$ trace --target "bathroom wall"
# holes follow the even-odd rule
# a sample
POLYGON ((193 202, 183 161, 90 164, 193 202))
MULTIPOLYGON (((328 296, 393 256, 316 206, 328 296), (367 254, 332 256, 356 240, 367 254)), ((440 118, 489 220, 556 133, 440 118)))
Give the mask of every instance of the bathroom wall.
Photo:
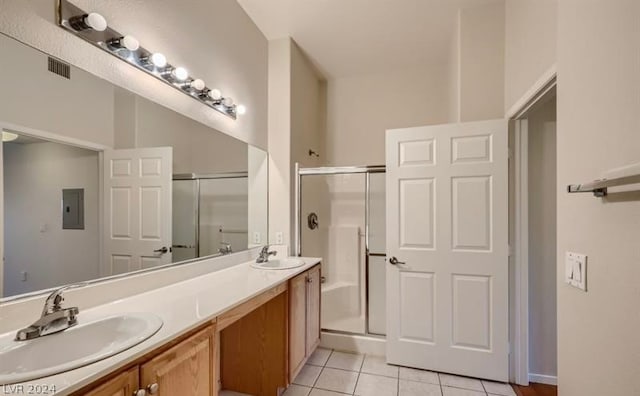
POLYGON ((131 99, 128 92, 120 92, 116 97, 116 101, 125 100, 125 105, 115 104, 116 112, 116 138, 115 143, 118 148, 157 147, 168 146, 173 147, 173 173, 206 173, 247 171, 247 145, 243 142, 224 134, 219 133, 200 123, 173 111, 169 111, 164 107, 136 95, 131 99), (129 120, 130 125, 122 126, 121 118, 129 120), (134 109, 132 116, 129 106, 134 109), (120 111, 125 113, 120 117, 120 111), (121 126, 125 131, 120 131, 121 126))
POLYGON ((640 158, 640 56, 640 2, 633 0, 561 0, 558 11, 558 128, 557 141, 558 187, 557 191, 558 235, 557 268, 558 284, 558 370, 559 394, 566 396, 602 395, 613 396, 640 395, 640 315, 638 307, 640 288, 637 281, 640 277, 640 196, 638 192, 614 193, 614 188, 604 200, 589 194, 566 194, 566 185, 596 179, 609 169, 638 162, 640 158), (565 254, 569 251, 587 254, 587 293, 563 283, 565 254))
POLYGON ((98 154, 91 151, 53 143, 32 143, 26 144, 4 143, 3 150, 5 240, 4 245, 4 296, 49 288, 61 284, 97 278, 99 266, 98 187, 98 154), (84 188, 85 230, 62 230, 61 198, 63 188, 84 188), (26 280, 22 281, 22 271, 26 271, 26 280))
POLYGON ((506 0, 505 47, 505 61, 504 74, 505 78, 504 91, 504 110, 508 111, 534 84, 545 72, 555 65, 557 58, 556 52, 558 0, 506 0))
POLYGON ((552 99, 533 112, 528 117, 528 154, 529 262, 529 373, 557 377, 557 336, 556 259, 556 100, 552 99))
POLYGON ((276 233, 283 232, 283 244, 291 244, 294 240, 294 163, 299 162, 304 166, 320 166, 324 161, 323 143, 325 116, 325 86, 324 79, 293 40, 286 38, 269 41, 269 103, 274 104, 269 107, 269 152, 270 156, 269 171, 269 239, 270 243, 277 243, 276 233), (309 147, 320 153, 321 157, 308 156, 309 147))
MULTIPOLYGON (((3 0, 0 16, 0 31, 103 78, 223 132, 263 148, 267 146, 267 41, 235 0, 210 1, 206 0, 190 1, 188 8, 179 2, 164 0, 149 2, 132 2, 85 0, 73 1, 81 8, 103 14, 114 28, 137 37, 145 47, 164 53, 172 63, 185 65, 191 73, 204 79, 209 85, 221 89, 224 94, 247 106, 247 114, 235 121, 218 113, 123 62, 79 39, 55 25, 55 0, 3 0)), ((93 134, 87 131, 83 139, 108 144, 111 134, 93 134)), ((93 98, 90 94, 83 98, 93 98)))
POLYGON ((504 94, 505 5, 504 1, 497 1, 493 3, 462 8, 459 17, 459 80, 460 122, 503 118, 504 94))
POLYGON ((445 123, 449 121, 448 97, 449 97, 447 64, 444 59, 436 61, 431 67, 352 76, 328 80, 327 93, 327 114, 326 165, 333 166, 368 165, 379 165, 385 163, 385 130, 392 128, 399 128, 423 125, 445 123))
MULTIPOLYGON (((76 68, 71 68, 71 81, 48 71, 47 64, 48 56, 0 33, 0 84, 2 91, 0 98, 0 121, 32 128, 108 146, 113 146, 114 108, 114 89, 110 83, 96 78, 91 74, 76 68)), ((0 20, 5 17, 4 1, 0 20)))

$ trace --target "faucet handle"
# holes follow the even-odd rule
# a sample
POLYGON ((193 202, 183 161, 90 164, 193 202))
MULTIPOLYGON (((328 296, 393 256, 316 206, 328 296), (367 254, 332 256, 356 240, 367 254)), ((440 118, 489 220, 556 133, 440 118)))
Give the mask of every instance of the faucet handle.
POLYGON ((53 291, 47 298, 44 305, 43 309, 42 316, 61 310, 61 303, 65 300, 61 293, 70 289, 82 287, 88 284, 87 282, 80 282, 73 284, 65 285, 53 291))

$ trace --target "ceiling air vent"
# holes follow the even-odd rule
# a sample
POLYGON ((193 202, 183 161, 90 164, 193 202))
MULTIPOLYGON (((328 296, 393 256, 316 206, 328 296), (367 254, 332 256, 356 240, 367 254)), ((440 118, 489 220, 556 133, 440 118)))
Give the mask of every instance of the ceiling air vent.
POLYGON ((51 57, 48 57, 48 70, 53 73, 68 79, 70 79, 70 65, 51 57))

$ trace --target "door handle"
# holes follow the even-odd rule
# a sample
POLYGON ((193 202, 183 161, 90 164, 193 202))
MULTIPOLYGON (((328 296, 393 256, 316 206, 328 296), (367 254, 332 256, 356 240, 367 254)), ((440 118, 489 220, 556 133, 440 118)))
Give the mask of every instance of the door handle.
POLYGON ((167 247, 165 246, 161 248, 153 251, 155 253, 159 253, 161 255, 165 254, 169 251, 167 247))
POLYGON ((398 261, 398 259, 394 256, 393 256, 389 259, 389 263, 393 265, 403 264, 407 264, 404 262, 398 261))

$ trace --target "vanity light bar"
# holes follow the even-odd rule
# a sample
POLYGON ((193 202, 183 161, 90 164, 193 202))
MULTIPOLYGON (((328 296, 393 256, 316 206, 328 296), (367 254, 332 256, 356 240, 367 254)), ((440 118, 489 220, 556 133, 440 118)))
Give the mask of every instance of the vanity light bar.
POLYGON ((191 77, 184 67, 171 65, 163 54, 150 51, 142 47, 136 38, 130 35, 124 35, 109 27, 105 18, 96 12, 87 13, 67 0, 59 0, 58 7, 58 25, 97 47, 126 62, 219 112, 234 119, 238 116, 246 113, 246 106, 239 104, 235 104, 232 98, 223 96, 219 89, 208 88, 202 79, 191 77))

